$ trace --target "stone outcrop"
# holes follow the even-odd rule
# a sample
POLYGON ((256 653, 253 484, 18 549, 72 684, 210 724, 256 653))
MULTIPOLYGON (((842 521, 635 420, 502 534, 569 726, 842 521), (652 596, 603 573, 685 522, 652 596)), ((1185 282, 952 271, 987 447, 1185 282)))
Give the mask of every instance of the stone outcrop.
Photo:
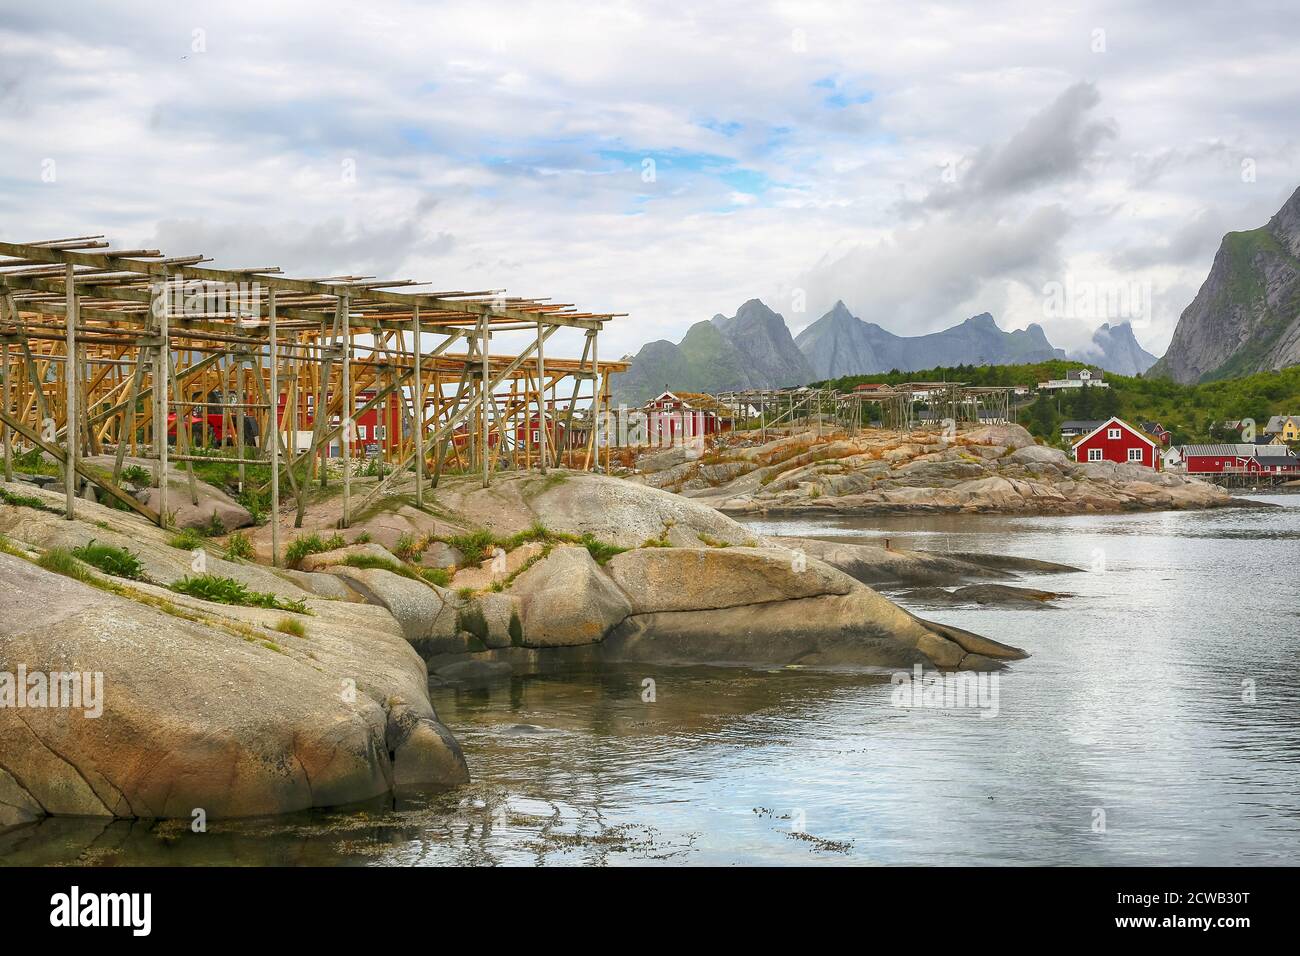
POLYGON ((642 478, 732 514, 779 512, 876 514, 965 513, 1065 514, 1095 511, 1206 508, 1234 503, 1225 490, 1197 479, 1128 464, 1075 463, 1058 449, 1037 445, 1026 430, 1017 425, 991 425, 959 431, 954 438, 930 429, 904 433, 868 429, 856 436, 821 437, 811 433, 781 437, 765 445, 724 452, 725 457, 746 463, 738 477, 720 482, 702 482, 696 477, 664 480, 660 472, 642 478))
MULTIPOLYGON (((194 572, 194 554, 167 546, 166 535, 126 514, 86 502, 78 504, 79 521, 27 506, 0 505, 0 529, 11 553, 0 553, 0 672, 37 674, 71 671, 102 674, 102 716, 88 717, 83 709, 0 707, 0 825, 39 813, 103 816, 189 816, 200 808, 210 817, 256 815, 346 804, 390 793, 400 786, 452 786, 468 780, 467 766, 452 734, 440 724, 428 698, 426 667, 393 615, 382 608, 352 601, 319 599, 272 569, 205 555, 206 572, 234 578, 250 588, 304 604, 307 613, 219 604, 171 591, 166 585, 194 572), (86 567, 101 587, 43 569, 33 561, 43 550, 81 546, 91 540, 128 548, 140 557, 148 581, 126 581, 86 567)), ((24 492, 57 503, 57 494, 24 492)))
POLYGON ((548 647, 590 644, 598 642, 631 612, 629 600, 610 578, 602 572, 586 548, 569 546, 554 548, 546 559, 533 565, 515 580, 510 590, 519 597, 523 628, 522 642, 527 646, 548 647))

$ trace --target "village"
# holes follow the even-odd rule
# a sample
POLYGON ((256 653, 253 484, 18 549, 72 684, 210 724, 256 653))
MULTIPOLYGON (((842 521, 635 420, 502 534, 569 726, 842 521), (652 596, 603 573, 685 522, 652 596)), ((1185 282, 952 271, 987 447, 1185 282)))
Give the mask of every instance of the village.
MULTIPOLYGON (((848 394, 812 387, 709 394, 668 389, 637 408, 619 407, 597 424, 597 445, 628 449, 669 447, 694 442, 707 447, 721 434, 755 432, 756 439, 794 425, 852 433, 865 428, 945 427, 954 432, 958 427, 1015 423, 1018 413, 1064 389, 1108 389, 1102 370, 1084 369, 1069 372, 1066 378, 1038 383, 1037 389, 1027 386, 971 388, 957 382, 859 383, 848 394)), ((1274 415, 1261 426, 1249 419, 1222 422, 1222 428, 1237 441, 1174 444, 1172 432, 1156 421, 1129 422, 1113 414, 1106 418, 1062 420, 1054 443, 1078 463, 1111 462, 1182 474, 1233 487, 1282 485, 1300 480, 1300 460, 1293 446, 1300 438, 1300 415, 1274 415)))

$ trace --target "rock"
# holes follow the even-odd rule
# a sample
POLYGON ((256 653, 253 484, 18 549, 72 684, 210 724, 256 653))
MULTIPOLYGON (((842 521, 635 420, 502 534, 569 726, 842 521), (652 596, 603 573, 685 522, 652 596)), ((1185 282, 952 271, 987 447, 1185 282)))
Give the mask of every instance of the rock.
POLYGON ((509 592, 519 600, 523 634, 521 644, 532 647, 571 646, 598 642, 632 611, 628 599, 602 571, 585 547, 561 546, 553 548, 548 557, 534 565, 515 579, 509 592))
POLYGON ((386 730, 387 742, 393 754, 393 784, 395 788, 424 787, 431 780, 445 781, 447 785, 457 785, 469 782, 469 775, 462 751, 457 741, 442 724, 411 709, 403 703, 390 708, 386 730))
POLYGON ((469 632, 487 648, 501 648, 524 644, 524 631, 519 598, 512 594, 484 592, 462 602, 458 610, 457 623, 461 630, 469 632))
POLYGON ((435 673, 437 678, 447 683, 479 684, 509 678, 514 670, 509 662, 471 659, 451 662, 436 669, 435 673))
POLYGON ((299 562, 299 569, 307 572, 318 571, 330 566, 345 564, 350 557, 366 557, 401 564, 400 560, 383 546, 372 542, 368 542, 308 555, 299 562))
POLYGON ((463 560, 463 554, 457 549, 441 541, 432 541, 420 556, 420 562, 423 566, 432 568, 441 567, 457 567, 463 560))
POLYGON ((405 639, 424 657, 464 650, 464 642, 459 637, 460 602, 453 592, 382 569, 364 569, 335 564, 327 569, 327 573, 339 576, 368 603, 385 608, 396 621, 405 639))
POLYGON ((644 548, 617 555, 605 565, 610 576, 630 601, 633 614, 720 608, 806 598, 826 594, 847 594, 858 585, 848 575, 794 550, 739 548, 680 549, 676 548, 644 548))
POLYGON ((606 639, 604 651, 611 660, 675 663, 748 664, 838 667, 908 667, 915 663, 966 668, 969 654, 986 652, 992 668, 1025 656, 1024 651, 915 618, 863 585, 844 595, 830 594, 796 600, 701 611, 663 612, 631 616, 606 639))
POLYGON ((347 585, 346 581, 335 575, 318 572, 305 572, 292 569, 280 569, 278 573, 285 578, 312 595, 331 600, 361 602, 365 600, 359 593, 347 585))
POLYGON ((923 588, 911 590, 900 596, 907 601, 930 604, 940 604, 954 606, 973 604, 1028 607, 1041 607, 1066 595, 1033 589, 993 584, 963 586, 950 591, 940 588, 923 588))
MULTIPOLYGON (((383 613, 358 605, 323 601, 308 622, 309 639, 277 634, 269 625, 285 612, 212 605, 143 584, 137 590, 147 597, 169 595, 173 612, 42 570, 22 559, 0 553, 0 660, 23 662, 30 673, 71 670, 103 673, 103 714, 96 718, 65 708, 0 709, 0 764, 44 812, 55 814, 189 818, 196 807, 215 817, 270 814, 350 803, 390 792, 393 769, 387 735, 388 701, 403 698, 419 717, 436 720, 424 686, 424 666, 383 613), (44 609, 37 620, 28 611, 34 603, 44 609)), ((418 767, 406 774, 412 781, 422 776, 418 767)), ((2 800, 14 807, 13 793, 2 800)))
POLYGON ((1011 461, 1022 464, 1035 463, 1051 464, 1060 467, 1067 467, 1072 463, 1067 455, 1058 449, 1045 446, 1031 445, 1022 447, 1011 453, 1009 457, 1011 461))
POLYGON ((580 536, 588 533, 598 540, 623 547, 640 547, 646 540, 664 537, 677 546, 699 546, 701 533, 715 541, 743 546, 756 538, 747 528, 704 504, 698 504, 673 493, 601 475, 555 470, 548 476, 513 474, 496 476, 490 489, 482 489, 475 479, 445 479, 438 493, 444 508, 464 516, 466 520, 502 536, 523 532, 539 522, 550 530, 580 536))

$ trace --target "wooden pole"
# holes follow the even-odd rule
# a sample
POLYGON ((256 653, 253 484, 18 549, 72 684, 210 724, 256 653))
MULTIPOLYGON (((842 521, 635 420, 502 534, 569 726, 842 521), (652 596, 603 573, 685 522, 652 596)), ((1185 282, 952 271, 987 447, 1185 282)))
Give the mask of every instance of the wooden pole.
POLYGON ((480 334, 482 365, 482 373, 480 385, 482 397, 480 401, 480 407, 483 423, 481 440, 482 444, 480 451, 482 458, 482 487, 488 488, 490 480, 489 470, 490 462, 489 447, 488 390, 491 386, 489 370, 489 346, 488 317, 485 313, 480 320, 480 334))
MULTIPOLYGON (((167 276, 163 275, 160 295, 160 308, 157 315, 159 340, 153 378, 155 402, 154 429, 159 465, 158 477, 159 495, 159 526, 167 527, 168 467, 167 428, 170 352, 169 339, 169 304, 167 294, 167 276)), ((178 415, 177 422, 178 436, 182 422, 178 415)))
POLYGON ((350 299, 345 295, 341 300, 343 345, 344 349, 342 359, 342 381, 344 425, 342 439, 343 475, 341 528, 349 528, 350 482, 354 430, 355 401, 352 394, 351 373, 350 299))
POLYGON ((413 309, 412 323, 415 382, 412 391, 414 399, 414 422, 413 427, 415 470, 415 507, 423 508, 424 473, 425 469, 424 434, 424 387, 422 373, 421 356, 420 309, 416 304, 413 309))
POLYGON ((76 328, 78 303, 74 279, 74 265, 68 262, 65 268, 66 358, 64 365, 66 391, 65 410, 67 458, 65 468, 66 518, 71 521, 75 519, 74 505, 76 481, 76 463, 78 455, 77 390, 76 328))
POLYGON ((539 417, 539 456, 541 475, 547 475, 547 440, 548 418, 546 413, 545 390, 545 364, 542 329, 542 324, 539 320, 537 324, 537 374, 539 417))
MULTIPOLYGON (((280 562, 279 486, 280 449, 279 390, 277 343, 277 307, 274 289, 269 289, 267 306, 269 355, 269 399, 270 411, 266 438, 271 442, 270 483, 272 564, 278 567, 280 562)), ((286 405, 286 418, 291 409, 286 405)))
MULTIPOLYGON (((3 345, 3 400, 5 414, 12 414, 11 402, 10 357, 10 348, 7 340, 3 345)), ((13 481, 13 469, 11 439, 11 431, 6 423, 3 428, 4 474, 6 481, 13 481)), ((4 308, 0 304, 0 309, 4 308)))

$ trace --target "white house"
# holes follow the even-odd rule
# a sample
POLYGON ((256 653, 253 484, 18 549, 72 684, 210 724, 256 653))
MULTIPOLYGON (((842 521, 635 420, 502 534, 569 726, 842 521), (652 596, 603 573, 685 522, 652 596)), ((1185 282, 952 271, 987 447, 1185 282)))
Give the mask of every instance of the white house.
POLYGON ((1084 368, 1086 369, 1072 370, 1068 371, 1065 379, 1056 379, 1038 383, 1038 389, 1048 391, 1086 387, 1109 388, 1109 384, 1104 381, 1104 372, 1100 370, 1084 368))

